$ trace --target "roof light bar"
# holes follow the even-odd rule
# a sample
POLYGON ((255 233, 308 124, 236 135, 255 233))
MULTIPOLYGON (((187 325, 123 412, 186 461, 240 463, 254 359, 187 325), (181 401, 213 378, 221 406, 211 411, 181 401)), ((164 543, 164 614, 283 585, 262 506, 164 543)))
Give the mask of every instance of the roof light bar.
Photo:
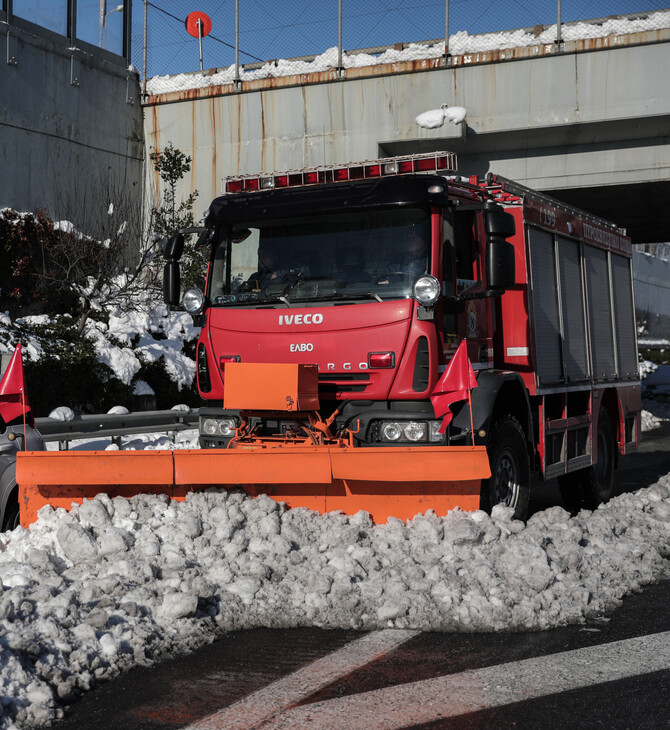
POLYGON ((392 175, 427 172, 453 173, 457 171, 457 162, 455 153, 439 151, 431 153, 389 158, 329 167, 320 167, 261 175, 248 175, 226 178, 224 189, 227 194, 291 187, 299 187, 317 184, 374 178, 392 175))

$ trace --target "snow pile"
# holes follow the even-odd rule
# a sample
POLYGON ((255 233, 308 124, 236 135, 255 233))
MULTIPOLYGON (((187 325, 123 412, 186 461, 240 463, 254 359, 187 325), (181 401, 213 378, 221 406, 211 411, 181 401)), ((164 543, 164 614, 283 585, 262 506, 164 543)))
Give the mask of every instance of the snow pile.
MULTIPOLYGON (((539 33, 523 29, 473 35, 461 31, 449 37, 449 50, 452 55, 470 54, 519 47, 553 44, 557 36, 556 25, 547 26, 539 33)), ((562 40, 570 41, 646 31, 670 27, 670 11, 663 10, 635 18, 628 17, 612 18, 599 23, 584 22, 561 25, 562 40)), ((250 70, 239 67, 239 78, 243 81, 292 75, 325 72, 338 67, 338 47, 333 47, 309 61, 283 59, 266 63, 261 68, 250 70)), ((204 75, 200 73, 187 73, 168 76, 156 76, 147 80, 147 93, 152 94, 167 93, 186 89, 201 88, 233 83, 235 79, 235 65, 215 70, 204 75)), ((350 68, 442 57, 445 43, 440 42, 433 45, 413 43, 403 50, 389 49, 378 55, 360 53, 342 54, 343 68, 350 68)))
POLYGON ((666 425, 670 419, 670 405, 666 402, 659 402, 651 400, 643 400, 641 413, 642 431, 646 432, 666 425))
MULTIPOLYGON (((659 368, 658 364, 652 361, 648 360, 641 360, 639 364, 639 368, 640 378, 644 380, 652 373, 653 373, 659 368)), ((639 339, 638 342, 639 345, 639 339)))
POLYGON ((245 628, 314 626, 365 629, 388 627, 457 631, 543 629, 581 621, 617 607, 624 595, 668 574, 670 528, 670 474, 648 489, 621 496, 594 512, 585 511, 573 519, 558 506, 532 516, 527 525, 511 519, 510 508, 496 507, 492 516, 455 510, 443 518, 430 514, 374 527, 364 512, 350 518, 336 513, 322 516, 305 509, 286 511, 269 497, 250 498, 238 492, 214 491, 189 495, 185 503, 170 502, 167 497, 142 495, 129 499, 100 496, 67 513, 46 507, 30 530, 19 529, 0 537, 0 647, 0 683, 5 725, 37 726, 63 714, 58 705, 72 701, 82 692, 130 668, 203 645, 225 631, 245 628))
POLYGON ((58 421, 64 422, 68 422, 74 420, 75 416, 74 411, 70 408, 66 406, 59 406, 51 411, 48 417, 58 421))
POLYGON ((445 121, 449 121, 457 125, 461 123, 465 120, 467 112, 465 108, 459 106, 449 107, 445 104, 439 109, 433 109, 420 114, 414 119, 417 125, 424 128, 430 129, 439 127, 443 125, 445 121))
POLYGON ((660 427, 663 423, 663 419, 652 412, 648 410, 644 409, 641 412, 641 421, 642 429, 643 433, 649 431, 653 430, 660 427))

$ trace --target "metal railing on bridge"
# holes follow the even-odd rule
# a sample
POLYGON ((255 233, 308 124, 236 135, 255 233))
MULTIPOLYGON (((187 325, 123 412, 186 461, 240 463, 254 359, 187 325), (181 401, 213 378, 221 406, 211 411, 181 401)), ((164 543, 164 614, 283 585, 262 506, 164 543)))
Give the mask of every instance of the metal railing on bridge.
POLYGON ((66 421, 48 417, 35 418, 35 426, 46 442, 58 441, 60 450, 67 450, 71 441, 101 437, 111 437, 118 445, 120 437, 138 434, 153 433, 170 433, 197 428, 198 424, 198 409, 189 410, 169 410, 151 411, 122 414, 90 414, 82 415, 66 421))

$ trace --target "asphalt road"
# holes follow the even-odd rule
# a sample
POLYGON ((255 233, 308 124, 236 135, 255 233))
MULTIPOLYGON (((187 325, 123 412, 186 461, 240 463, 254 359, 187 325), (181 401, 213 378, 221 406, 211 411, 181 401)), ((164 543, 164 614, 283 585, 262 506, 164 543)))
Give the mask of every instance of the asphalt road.
POLYGON ((544 632, 504 634, 458 634, 418 633, 386 652, 375 647, 362 666, 355 650, 361 633, 344 631, 297 630, 237 632, 191 656, 167 662, 152 670, 136 670, 84 696, 58 727, 71 729, 113 727, 119 730, 171 730, 182 728, 308 727, 315 729, 384 727, 389 728, 561 728, 665 728, 669 727, 670 647, 670 581, 665 581, 629 598, 609 619, 544 632), (328 677, 330 659, 335 665, 336 678, 328 677))
MULTIPOLYGON (((171 660, 149 670, 140 668, 83 696, 58 726, 65 730, 112 727, 122 730, 158 730, 222 728, 387 728, 569 728, 669 728, 670 720, 670 579, 624 599, 623 606, 607 617, 582 625, 541 632, 498 634, 448 634, 442 633, 325 631, 314 629, 276 631, 256 630, 233 633, 188 657, 171 660)), ((617 493, 647 486, 670 471, 670 425, 647 435, 639 453, 622 458, 616 484, 617 493)), ((540 484, 531 503, 532 511, 561 503, 555 483, 540 484)))

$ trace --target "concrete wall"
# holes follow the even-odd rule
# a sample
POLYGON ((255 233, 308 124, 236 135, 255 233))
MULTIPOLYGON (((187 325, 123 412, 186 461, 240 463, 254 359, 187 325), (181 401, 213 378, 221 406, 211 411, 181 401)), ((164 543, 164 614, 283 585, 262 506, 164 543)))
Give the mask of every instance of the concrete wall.
POLYGON ((0 23, 0 194, 0 207, 12 207, 21 211, 47 210, 58 219, 67 217, 87 232, 95 233, 95 221, 100 219, 100 207, 106 209, 120 188, 139 194, 142 187, 144 148, 138 73, 128 71, 121 57, 116 62, 76 49, 69 49, 69 39, 41 29, 36 30, 0 23))
POLYGON ((230 85, 169 93, 148 99, 145 117, 146 144, 160 150, 169 141, 193 158, 193 168, 182 192, 198 188, 202 207, 221 191, 224 176, 369 159, 381 156, 444 149, 457 151, 462 174, 494 171, 537 189, 570 196, 576 190, 574 201, 627 227, 636 242, 662 241, 670 228, 670 208, 666 205, 651 215, 650 202, 670 196, 670 97, 666 71, 670 58, 670 29, 567 43, 559 54, 552 45, 453 58, 448 66, 440 59, 349 69, 341 79, 336 71, 244 82, 240 93, 230 85), (435 130, 420 129, 414 121, 418 113, 444 104, 466 107, 468 114, 463 128, 448 124, 435 130))

